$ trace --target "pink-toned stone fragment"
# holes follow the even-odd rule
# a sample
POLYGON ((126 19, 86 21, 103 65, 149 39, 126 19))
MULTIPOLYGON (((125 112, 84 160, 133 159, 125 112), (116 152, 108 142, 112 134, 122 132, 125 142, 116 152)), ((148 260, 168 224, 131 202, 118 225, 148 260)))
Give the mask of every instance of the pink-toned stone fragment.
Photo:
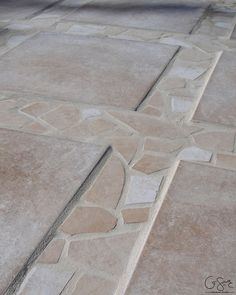
POLYGON ((65 221, 61 227, 63 231, 72 235, 76 234, 85 233, 107 232, 111 230, 116 226, 117 220, 114 216, 107 211, 101 208, 95 207, 80 207, 75 209, 72 213, 65 221))
POLYGON ((41 115, 41 119, 47 122, 47 123, 60 130, 67 128, 74 125, 79 122, 80 118, 80 114, 78 109, 73 105, 68 105, 64 104, 66 105, 62 105, 55 109, 49 112, 42 116, 41 115))
POLYGON ((115 283, 111 281, 93 275, 89 275, 85 274, 80 278, 72 295, 112 295, 114 291, 115 287, 115 283))
POLYGON ((122 192, 125 180, 125 174, 124 169, 119 159, 112 157, 106 164, 89 191, 85 194, 85 200, 89 201, 101 206, 115 208, 117 205, 121 196, 121 192, 122 192))
POLYGON ((130 208, 124 209, 122 210, 122 214, 124 222, 125 223, 138 223, 145 222, 148 220, 149 212, 150 208, 149 207, 145 207, 143 208, 130 208))
POLYGON ((120 275, 126 266, 137 236, 137 232, 129 232, 131 233, 119 234, 119 235, 92 239, 75 241, 71 242, 69 249, 69 258, 78 264, 79 269, 88 268, 93 269, 93 271, 103 271, 108 273, 112 275, 120 275))
POLYGON ((216 156, 216 165, 227 169, 235 169, 236 171, 236 155, 234 154, 224 154, 218 153, 216 156))
POLYGON ((40 263, 53 264, 57 263, 61 255, 65 242, 63 239, 55 239, 53 240, 52 240, 39 257, 37 261, 38 262, 40 263))
POLYGON ((201 133, 194 135, 193 136, 196 143, 198 145, 201 147, 208 149, 213 149, 219 151, 232 151, 234 145, 234 141, 235 135, 233 132, 215 131, 211 131, 209 132, 201 133))
POLYGON ((156 156, 147 154, 144 154, 142 158, 133 166, 133 168, 144 173, 148 174, 156 172, 163 169, 169 168, 171 165, 171 161, 169 157, 156 156))

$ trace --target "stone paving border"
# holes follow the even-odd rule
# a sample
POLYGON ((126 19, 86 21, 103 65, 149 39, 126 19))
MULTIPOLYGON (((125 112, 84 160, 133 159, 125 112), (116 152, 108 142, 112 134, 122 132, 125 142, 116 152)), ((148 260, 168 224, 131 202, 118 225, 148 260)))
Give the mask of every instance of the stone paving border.
MULTIPOLYGON (((44 13, 33 19, 14 24, 15 28, 25 25, 30 25, 23 35, 28 38, 42 30, 72 34, 92 35, 109 38, 117 38, 161 43, 182 47, 170 66, 137 111, 122 111, 115 108, 81 104, 66 104, 58 100, 50 102, 42 98, 35 101, 32 97, 17 97, 11 92, 1 93, 2 99, 0 103, 5 116, 0 117, 0 126, 27 132, 101 144, 113 146, 113 156, 106 164, 91 188, 83 197, 68 219, 65 233, 62 227, 28 274, 18 293, 20 295, 29 295, 43 287, 40 276, 48 278, 48 286, 53 278, 54 283, 50 290, 50 295, 57 295, 59 289, 62 295, 76 294, 77 290, 84 288, 87 281, 101 294, 124 294, 152 225, 158 213, 177 164, 179 160, 195 161, 215 166, 223 166, 236 169, 233 159, 235 158, 235 128, 192 122, 191 119, 222 51, 236 51, 236 42, 229 39, 235 24, 235 18, 224 5, 213 7, 211 13, 204 17, 191 35, 187 34, 124 28, 113 26, 94 26, 69 22, 57 17, 44 13), (113 227, 116 219, 118 224, 111 231, 91 233, 93 224, 89 228, 89 233, 82 233, 74 222, 77 210, 89 211, 91 207, 97 211, 96 216, 99 220, 100 231, 113 227), (79 111, 81 118, 79 122, 72 116, 68 119, 64 114, 69 109, 72 114, 75 109, 79 111), (60 126, 56 120, 51 120, 50 112, 65 121, 65 126, 60 126), (139 191, 148 195, 148 203, 142 193, 136 194, 137 182, 140 186, 139 191), (76 261, 78 248, 83 259, 78 265, 76 261), (123 256, 118 250, 113 252, 110 250, 118 245, 123 249, 123 256), (106 257, 101 257, 97 254, 106 246, 106 257), (106 259, 112 261, 114 269, 109 266, 106 259), (105 210, 106 214, 101 218, 100 209, 105 210), (60 282, 54 278, 61 273, 60 282), (56 254, 52 262, 52 251, 56 254), (103 223, 105 217, 109 224, 103 223), (92 252, 97 246, 98 252, 92 252), (135 219, 134 223, 128 222, 135 219)), ((21 38, 9 45, 12 32, 6 34, 6 42, 0 49, 1 55, 25 40, 21 38)))

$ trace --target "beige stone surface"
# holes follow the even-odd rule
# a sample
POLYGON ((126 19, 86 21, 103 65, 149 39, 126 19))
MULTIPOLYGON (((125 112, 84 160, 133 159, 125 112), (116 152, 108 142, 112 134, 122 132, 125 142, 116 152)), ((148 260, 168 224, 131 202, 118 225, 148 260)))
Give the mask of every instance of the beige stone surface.
POLYGON ((115 236, 101 238, 97 238, 86 240, 75 241, 71 242, 69 250, 69 258, 76 262, 81 269, 85 268, 86 269, 90 267, 95 271, 104 271, 112 275, 120 276, 126 265, 137 237, 137 233, 133 233, 129 232, 129 233, 120 234, 115 236))
POLYGON ((141 208, 127 208, 122 210, 122 216, 125 224, 126 223, 136 223, 145 222, 148 220, 149 212, 150 208, 148 207, 145 207, 141 208))
POLYGON ((227 169, 235 169, 236 171, 236 155, 234 154, 224 154, 218 153, 216 156, 216 164, 221 167, 223 167, 227 169))
POLYGON ((236 96, 235 91, 236 69, 236 57, 234 52, 224 52, 220 59, 203 95, 196 111, 193 118, 195 120, 228 125, 232 126, 236 126, 236 96))
POLYGON ((80 120, 80 114, 79 109, 72 105, 62 105, 57 108, 48 112, 40 117, 41 119, 47 123, 55 128, 59 129, 59 130, 68 128, 72 126, 77 124, 80 120))
POLYGON ((184 130, 175 125, 168 122, 164 122, 162 121, 152 117, 148 118, 142 114, 130 112, 110 112, 113 116, 134 129, 136 131, 140 133, 141 135, 146 136, 157 137, 170 138, 168 139, 178 138, 184 136, 185 132, 184 130))
POLYGON ((73 235, 75 234, 86 233, 107 232, 111 230, 116 226, 117 220, 114 216, 107 211, 101 208, 91 207, 80 207, 75 209, 72 213, 66 220, 60 228, 66 233, 73 235))
POLYGON ((181 141, 174 141, 166 139, 156 138, 147 138, 144 146, 145 150, 158 152, 167 153, 175 152, 183 146, 184 142, 180 140, 181 141))
POLYGON ((66 269, 61 269, 55 266, 51 267, 42 265, 38 265, 31 272, 30 276, 24 287, 21 289, 24 289, 17 294, 20 295, 57 295, 61 293, 68 282, 72 277, 74 273, 72 270, 66 269))
POLYGON ((108 24, 129 27, 150 29, 153 30, 169 31, 187 33, 189 32, 200 17, 204 11, 205 5, 196 5, 196 3, 187 3, 183 1, 151 1, 153 0, 145 1, 142 0, 125 2, 124 0, 120 1, 96 1, 87 4, 80 9, 69 15, 65 18, 69 20, 89 23, 108 24), (179 4, 183 9, 177 9, 179 4))
POLYGON ((48 33, 41 33, 28 40, 2 57, 0 61, 0 86, 2 90, 11 90, 16 92, 20 91, 39 95, 51 99, 55 98, 70 101, 77 101, 86 103, 110 105, 127 108, 135 108, 143 98, 176 50, 176 48, 158 44, 103 38, 98 38, 48 33), (135 83, 136 87, 132 87, 135 83))
POLYGON ((0 129, 0 194, 1 204, 0 225, 1 229, 0 234, 0 250, 1 254, 0 261, 0 293, 4 290, 24 264, 29 256, 33 251, 85 179, 98 160, 101 158, 104 148, 89 144, 84 144, 72 142, 45 137, 41 137, 8 130, 0 129))
POLYGON ((98 277, 90 275, 83 275, 79 280, 76 286, 76 288, 72 294, 73 295, 112 295, 114 292, 115 286, 114 282, 98 277))
POLYGON ((156 172, 160 170, 169 168, 171 165, 171 159, 168 157, 158 156, 146 154, 144 154, 142 158, 133 166, 133 169, 140 171, 144 173, 149 174, 156 172))
POLYGON ((227 280, 235 281, 236 268, 235 241, 235 236, 236 232, 235 225, 235 206, 236 172, 197 164, 181 162, 158 215, 142 254, 126 294, 144 295, 163 294, 161 295, 174 294, 188 295, 191 294, 200 294, 210 291, 204 288, 204 282, 207 277, 211 275, 215 277, 219 274, 227 280))
POLYGON ((193 136, 193 137, 197 145, 204 148, 212 150, 225 151, 232 151, 234 146, 235 137, 235 133, 234 132, 218 131, 212 131, 210 132, 201 133, 194 135, 193 136))
POLYGON ((84 199, 95 204, 105 206, 103 207, 115 208, 117 205, 121 196, 121 192, 122 192, 125 181, 125 172, 123 167, 119 159, 112 157, 106 164, 89 191, 85 194, 84 199))
POLYGON ((61 239, 53 239, 50 243, 45 249, 42 253, 37 260, 37 262, 41 263, 50 264, 54 264, 58 262, 61 256, 61 254, 65 244, 65 240, 61 239))

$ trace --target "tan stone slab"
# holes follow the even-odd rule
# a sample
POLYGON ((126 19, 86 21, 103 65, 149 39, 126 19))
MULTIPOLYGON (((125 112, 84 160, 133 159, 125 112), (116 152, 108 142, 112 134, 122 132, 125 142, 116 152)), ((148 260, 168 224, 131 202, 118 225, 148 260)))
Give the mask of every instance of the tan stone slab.
POLYGON ((114 292, 115 286, 114 282, 107 280, 106 279, 90 275, 83 275, 79 280, 74 291, 71 295, 77 295, 81 294, 86 295, 112 295, 114 292))
POLYGON ((2 57, 0 61, 0 86, 2 90, 10 90, 16 92, 26 92, 29 94, 50 99, 60 99, 68 101, 74 101, 93 104, 103 104, 133 109, 139 104, 175 52, 176 47, 165 45, 150 43, 111 39, 58 34, 54 33, 42 33, 25 42, 2 57))
POLYGON ((236 126, 236 93, 235 89, 236 73, 236 56, 234 52, 224 52, 213 74, 202 98, 194 115, 193 119, 199 121, 205 121, 211 123, 216 123, 236 126))
POLYGON ((106 25, 115 25, 129 27, 157 30, 163 30, 177 32, 188 33, 200 17, 204 11, 205 5, 198 2, 188 1, 175 1, 137 0, 128 2, 124 0, 120 1, 116 0, 114 1, 96 1, 87 4, 73 13, 66 16, 66 19, 80 22, 101 24, 106 25))
POLYGON ((90 233, 103 232, 107 232, 111 230, 116 226, 117 220, 112 214, 105 210, 101 208, 95 207, 79 207, 74 210, 70 216, 66 219, 61 228, 64 232, 72 235, 82 233, 90 233))
MULTIPOLYGON (((220 276, 235 283, 236 279, 236 254, 235 250, 236 222, 236 204, 235 200, 236 184, 236 172, 194 163, 181 162, 178 168, 156 220, 137 266, 126 294, 143 295, 151 295, 155 294, 166 295, 172 294, 181 295, 195 295, 204 294, 208 291, 217 291, 216 288, 209 290, 204 287, 204 281, 209 276, 216 278, 220 276)), ((228 287, 224 291, 232 291, 228 287)))
POLYGON ((234 154, 228 154, 218 153, 216 156, 216 165, 222 167, 223 167, 227 169, 232 169, 236 170, 236 155, 234 154))
POLYGON ((6 288, 21 268, 56 219, 79 188, 94 166, 101 157, 104 151, 104 148, 89 144, 85 144, 31 135, 8 130, 0 129, 0 242, 0 293, 6 288))

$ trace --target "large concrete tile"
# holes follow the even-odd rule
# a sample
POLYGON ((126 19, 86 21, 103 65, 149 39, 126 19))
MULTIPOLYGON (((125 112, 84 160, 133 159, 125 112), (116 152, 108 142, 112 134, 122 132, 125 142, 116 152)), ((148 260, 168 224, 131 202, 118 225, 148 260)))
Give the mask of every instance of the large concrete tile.
POLYGON ((41 137, 3 129, 0 129, 0 238, 0 293, 5 289, 17 273, 21 268, 40 241, 80 186, 104 152, 103 148, 94 145, 78 143, 46 137, 41 137))
POLYGON ((178 1, 138 0, 129 0, 131 1, 123 0, 116 0, 112 1, 95 1, 91 2, 74 12, 65 17, 67 18, 65 19, 82 22, 131 27, 156 30, 160 30, 186 33, 190 32, 193 27, 202 14, 206 6, 207 5, 200 2, 187 1, 178 1))
POLYGON ((216 123, 236 126, 236 93, 235 89, 236 81, 236 57, 235 52, 224 52, 212 76, 203 96, 195 113, 193 118, 194 120, 210 122, 211 123, 216 123))
POLYGON ((105 38, 98 38, 46 33, 34 37, 2 57, 0 64, 0 88, 3 90, 10 90, 18 92, 26 92, 43 97, 61 99, 69 101, 76 101, 95 104, 103 104, 123 107, 128 108, 135 108, 152 85, 176 50, 176 47, 171 47, 164 45, 146 43, 122 40, 117 40, 105 38))
MULTIPOLYGON (((205 279, 209 276, 213 276, 212 281, 218 277, 223 277, 226 281, 230 279, 234 285, 236 281, 236 254, 235 249, 236 225, 236 172, 193 163, 181 162, 166 196, 144 249, 126 294, 133 295, 168 295, 172 294, 179 295, 195 295, 204 294, 208 291, 220 291, 215 288, 210 290, 204 287, 205 279)), ((225 285, 224 291, 234 291, 225 285)))
POLYGON ((12 0, 1 0, 0 3, 0 20, 14 20, 23 18, 28 17, 34 14, 35 13, 40 11, 49 5, 53 4, 57 0, 43 0, 39 1, 25 0, 16 0, 18 1, 12 0))

